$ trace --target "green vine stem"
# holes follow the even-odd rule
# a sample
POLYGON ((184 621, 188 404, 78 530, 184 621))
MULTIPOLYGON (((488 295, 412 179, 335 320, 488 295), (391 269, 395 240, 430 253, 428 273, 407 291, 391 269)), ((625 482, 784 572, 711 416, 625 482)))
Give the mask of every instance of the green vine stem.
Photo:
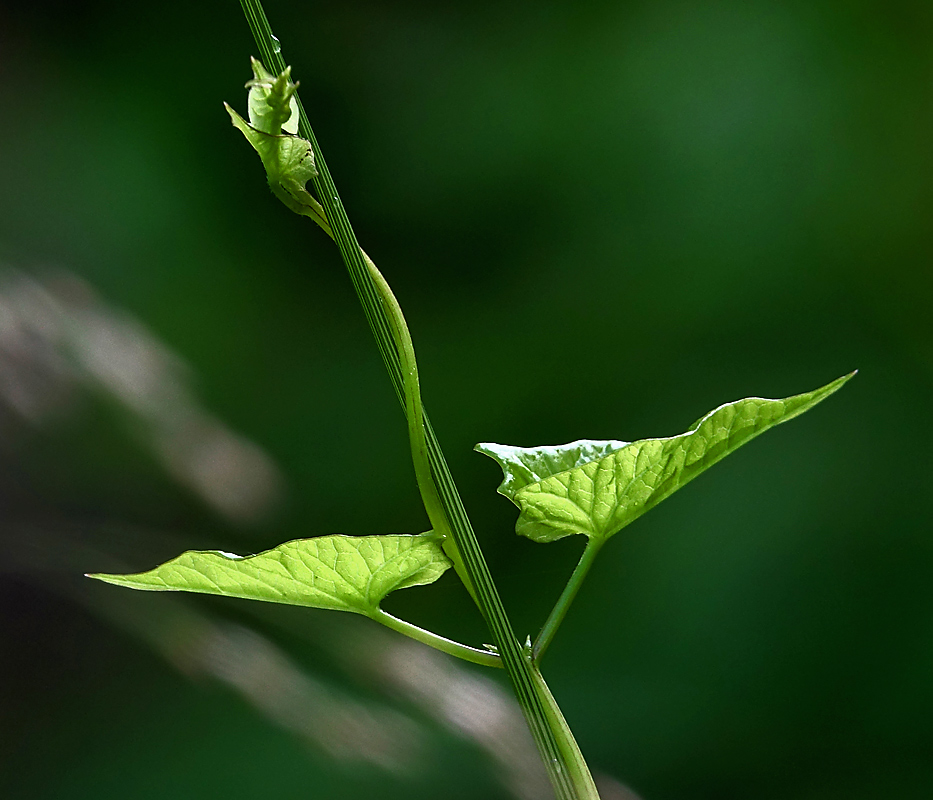
MULTIPOLYGON (((410 332, 399 304, 387 281, 367 254, 361 251, 371 278, 376 286, 390 323, 393 341, 399 352, 403 377, 404 403, 408 424, 411 449, 417 484, 434 533, 440 537, 460 576, 474 601, 478 601, 453 540, 443 505, 432 476, 424 427, 424 418, 418 369, 410 332)), ((470 647, 438 635, 395 617, 379 609, 373 619, 407 636, 458 658, 486 666, 501 668, 502 662, 498 654, 470 647)), ((326 220, 314 219, 333 240, 334 235, 326 220)))
POLYGON ((598 791, 581 752, 564 717, 537 667, 533 665, 531 672, 538 693, 544 704, 550 725, 556 736, 557 742, 562 754, 564 764, 568 766, 572 783, 580 798, 599 800, 598 791))
POLYGON ((425 509, 435 533, 441 536, 446 553, 454 563, 455 569, 474 601, 478 602, 472 580, 464 565, 459 549, 452 534, 445 510, 432 474, 424 425, 424 412, 421 398, 419 372, 410 333, 402 311, 390 287, 372 261, 364 251, 363 255, 370 274, 385 308, 393 339, 399 355, 403 381, 404 406, 408 425, 410 444, 416 479, 425 509))
MULTIPOLYGON (((447 518, 432 472, 425 430, 425 421, 420 389, 420 379, 411 335, 402 310, 390 286, 369 256, 361 250, 370 277, 376 288, 390 327, 390 333, 399 361, 399 368, 402 374, 403 405, 408 426, 409 438, 416 479, 425 509, 435 533, 441 537, 445 551, 454 563, 455 570, 474 601, 479 603, 472 581, 465 567, 447 518)), ((327 234, 336 241, 333 231, 325 218, 312 217, 327 234)))
MULTIPOLYGON (((422 410, 426 457, 434 486, 446 519, 446 527, 461 559, 467 587, 472 589, 478 606, 488 626, 555 791, 558 800, 599 800, 585 763, 577 748, 568 746, 566 724, 542 680, 516 638, 429 420, 422 410)), ((318 174, 312 181, 353 283, 400 402, 408 413, 401 358, 384 303, 358 243, 300 100, 296 95, 299 112, 299 134, 312 145, 318 174)), ((286 69, 280 46, 272 32, 259 0, 240 0, 264 64, 276 74, 286 69)))
POLYGON ((579 561, 535 642, 532 651, 533 660, 538 663, 552 640, 558 628, 566 615, 602 545, 604 541, 590 538, 579 561))

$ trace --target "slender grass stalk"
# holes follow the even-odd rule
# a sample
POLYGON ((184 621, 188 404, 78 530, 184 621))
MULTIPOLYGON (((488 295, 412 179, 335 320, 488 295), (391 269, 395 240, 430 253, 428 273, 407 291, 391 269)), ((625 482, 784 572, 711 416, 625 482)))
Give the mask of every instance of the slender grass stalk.
MULTIPOLYGON (((531 660, 516 638, 427 415, 423 413, 423 431, 431 477, 453 541, 462 560, 465 579, 488 626, 559 800, 599 800, 586 765, 574 743, 573 748, 568 746, 569 729, 531 660)), ((408 414, 401 352, 393 334, 393 326, 354 233, 298 95, 299 134, 312 144, 318 174, 313 180, 314 187, 343 258, 400 402, 408 414)), ((278 74, 286 67, 278 40, 274 37, 260 2, 256 0, 240 0, 265 67, 278 74)))

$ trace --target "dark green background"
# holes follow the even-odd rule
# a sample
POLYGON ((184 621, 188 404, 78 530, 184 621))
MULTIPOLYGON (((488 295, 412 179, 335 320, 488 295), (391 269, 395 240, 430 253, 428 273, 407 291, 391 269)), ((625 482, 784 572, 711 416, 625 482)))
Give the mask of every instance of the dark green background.
MULTIPOLYGON (((933 540, 930 529, 933 252, 933 6, 924 2, 658 2, 270 3, 266 5, 361 243, 389 278, 407 314, 421 361, 424 397, 518 632, 536 632, 583 543, 533 544, 513 536, 514 509, 496 493, 497 467, 470 449, 479 440, 528 446, 580 439, 675 435, 716 404, 750 395, 778 397, 809 390, 857 367, 860 376, 811 413, 753 443, 607 545, 546 661, 546 674, 593 768, 625 782, 647 800, 922 800, 933 796, 933 540)), ((192 681, 134 637, 79 602, 84 572, 109 567, 104 555, 141 570, 188 547, 254 552, 289 538, 328 533, 415 532, 425 528, 399 411, 335 248, 310 222, 289 215, 266 190, 260 164, 223 112, 222 99, 244 112, 248 57, 255 49, 236 3, 33 3, 0 7, 0 262, 39 277, 52 267, 81 275, 107 303, 134 316, 189 364, 203 405, 274 458, 288 485, 277 514, 252 528, 228 525, 168 479, 106 402, 85 397, 73 412, 37 430, 4 409, 0 437, 0 603, 0 795, 12 798, 506 798, 479 752, 441 729, 414 777, 343 765, 307 749, 216 682, 192 681), (70 540, 93 541, 102 559, 70 554, 70 540), (28 569, 12 555, 36 543, 28 569)), ((485 633, 450 575, 436 586, 394 596, 390 610, 474 643, 485 633)), ((267 630, 305 670, 350 692, 405 706, 357 683, 307 643, 267 630)), ((265 629, 232 601, 195 602, 193 608, 265 629)), ((106 586, 103 605, 129 602, 106 586)))

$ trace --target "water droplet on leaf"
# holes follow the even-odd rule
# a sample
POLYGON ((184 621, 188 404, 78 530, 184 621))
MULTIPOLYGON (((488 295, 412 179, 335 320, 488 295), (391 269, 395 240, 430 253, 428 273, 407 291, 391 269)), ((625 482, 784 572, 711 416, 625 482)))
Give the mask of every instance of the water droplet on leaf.
POLYGON ((277 53, 281 53, 281 44, 276 36, 272 35, 271 38, 272 42, 273 52, 277 53))

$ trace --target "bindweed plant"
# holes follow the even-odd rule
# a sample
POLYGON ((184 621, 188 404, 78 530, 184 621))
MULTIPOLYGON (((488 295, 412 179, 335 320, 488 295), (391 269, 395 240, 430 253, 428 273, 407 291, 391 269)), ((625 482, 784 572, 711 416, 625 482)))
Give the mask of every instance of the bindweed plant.
POLYGON ((360 249, 281 52, 259 2, 241 0, 262 60, 253 59, 246 119, 227 105, 231 121, 260 156, 271 190, 292 212, 311 218, 338 246, 406 416, 416 480, 431 528, 426 533, 353 536, 334 534, 288 542, 265 552, 245 557, 214 551, 189 551, 150 571, 131 575, 96 574, 89 576, 121 586, 150 591, 185 591, 357 613, 450 655, 479 665, 506 670, 558 798, 579 800, 599 798, 590 771, 540 671, 541 661, 602 546, 614 535, 704 471, 758 435, 805 412, 840 388, 854 372, 813 391, 782 399, 747 398, 722 405, 697 420, 681 435, 635 441, 581 440, 562 445, 525 448, 482 442, 475 449, 497 461, 505 477, 497 490, 520 510, 515 532, 542 544, 576 534, 587 538, 584 552, 536 639, 522 642, 516 637, 422 404, 418 369, 410 332, 395 296, 372 260, 360 249), (485 621, 495 645, 472 646, 456 642, 391 615, 380 607, 389 592, 435 581, 453 567, 485 621))

